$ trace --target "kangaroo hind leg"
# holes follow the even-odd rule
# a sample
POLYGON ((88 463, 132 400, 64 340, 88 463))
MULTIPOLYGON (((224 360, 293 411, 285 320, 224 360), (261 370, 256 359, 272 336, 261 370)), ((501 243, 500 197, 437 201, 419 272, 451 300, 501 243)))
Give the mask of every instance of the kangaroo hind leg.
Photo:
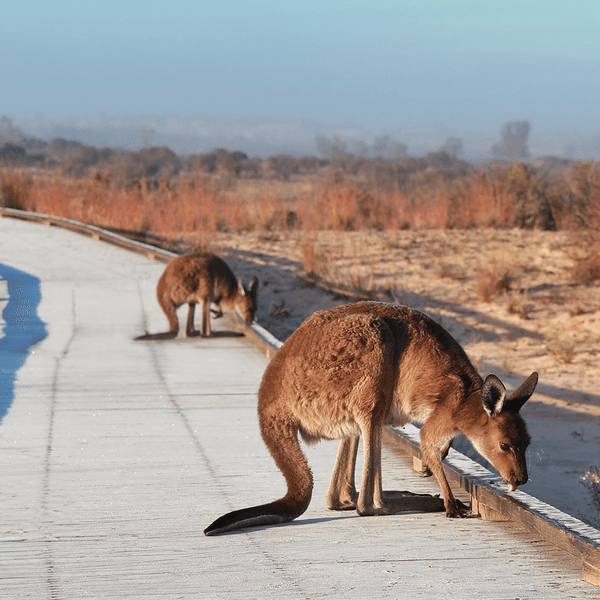
POLYGON ((210 320, 211 312, 210 308, 211 306, 211 299, 207 297, 202 300, 202 308, 201 331, 201 335, 205 337, 210 337, 212 332, 211 331, 211 324, 210 320))
POLYGON ((186 337, 194 337, 200 335, 199 331, 195 329, 194 321, 195 315, 195 311, 196 303, 191 301, 188 305, 188 312, 186 324, 186 337))
POLYGON ((331 510, 355 510, 358 494, 355 487, 355 467, 359 441, 359 437, 343 438, 340 443, 335 465, 326 499, 326 506, 331 510))
POLYGON ((133 339, 137 341, 144 340, 155 340, 172 339, 177 337, 179 330, 179 324, 177 316, 177 307, 168 295, 160 295, 159 293, 158 298, 159 304, 163 311, 169 322, 169 331, 153 334, 147 333, 133 339))
POLYGON ((417 494, 406 491, 383 491, 382 487, 381 454, 382 432, 380 427, 371 427, 371 431, 363 428, 364 442, 364 464, 361 488, 357 505, 357 512, 361 515, 382 515, 413 511, 426 512, 442 512, 445 506, 443 499, 429 494, 417 494))

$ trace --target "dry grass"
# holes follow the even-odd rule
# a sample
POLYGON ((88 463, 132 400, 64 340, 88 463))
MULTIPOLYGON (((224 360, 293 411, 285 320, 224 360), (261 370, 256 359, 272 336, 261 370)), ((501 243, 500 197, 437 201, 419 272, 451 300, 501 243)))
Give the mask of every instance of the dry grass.
POLYGON ((321 277, 325 277, 329 272, 329 260, 326 254, 320 249, 315 234, 305 236, 301 244, 301 263, 305 274, 310 276, 321 277))
POLYGON ((409 165, 389 163, 353 174, 333 165, 321 173, 298 175, 285 180, 263 178, 245 179, 230 172, 211 175, 186 172, 185 176, 161 177, 151 181, 144 177, 118 177, 110 172, 92 171, 87 178, 74 179, 54 171, 28 171, 0 168, 0 204, 78 220, 101 226, 139 231, 161 235, 179 235, 188 232, 271 232, 295 230, 310 231, 340 231, 428 229, 497 227, 546 228, 550 227, 575 228, 590 235, 595 255, 580 257, 574 277, 594 282, 598 279, 600 238, 600 179, 596 163, 576 163, 562 177, 551 183, 543 181, 526 165, 461 168, 456 172, 446 168, 411 169, 409 165))
POLYGON ((443 181, 433 189, 406 191, 398 188, 379 191, 353 181, 333 182, 329 180, 284 183, 279 181, 247 182, 236 179, 223 184, 222 180, 190 179, 173 183, 163 179, 153 187, 143 177, 136 185, 124 187, 112 182, 109 176, 94 173, 87 179, 74 180, 56 174, 33 179, 5 170, 2 174, 2 204, 78 220, 103 226, 150 232, 157 234, 197 231, 218 231, 239 232, 299 229, 305 231, 328 230, 391 230, 456 227, 490 224, 506 225, 507 221, 497 218, 497 203, 490 191, 481 186, 469 190, 469 196, 457 205, 452 203, 451 193, 443 181))
POLYGON ((4 174, 0 181, 0 207, 24 210, 30 205, 30 183, 27 175, 17 171, 9 172, 4 174))

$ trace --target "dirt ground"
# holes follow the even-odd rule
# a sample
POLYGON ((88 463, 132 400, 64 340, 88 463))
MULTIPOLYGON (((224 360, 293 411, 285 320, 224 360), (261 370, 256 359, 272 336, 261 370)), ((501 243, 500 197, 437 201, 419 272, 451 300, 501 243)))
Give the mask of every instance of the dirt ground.
POLYGON ((444 326, 459 341, 482 376, 493 372, 503 380, 509 391, 534 370, 540 374, 538 389, 523 411, 533 439, 529 454, 530 482, 522 489, 577 517, 600 526, 600 504, 595 504, 589 488, 582 480, 591 467, 600 461, 600 284, 582 285, 573 281, 574 258, 587 251, 583 241, 566 232, 485 229, 468 231, 440 230, 380 232, 321 232, 310 234, 220 234, 211 240, 211 248, 225 256, 235 273, 247 283, 254 274, 260 279, 258 322, 283 342, 311 312, 367 297, 404 304, 425 311, 444 326), (319 285, 309 284, 304 277, 306 257, 311 256, 310 268, 320 274, 319 285), (496 295, 492 290, 495 278, 501 289, 496 295), (361 290, 354 298, 351 290, 361 290))

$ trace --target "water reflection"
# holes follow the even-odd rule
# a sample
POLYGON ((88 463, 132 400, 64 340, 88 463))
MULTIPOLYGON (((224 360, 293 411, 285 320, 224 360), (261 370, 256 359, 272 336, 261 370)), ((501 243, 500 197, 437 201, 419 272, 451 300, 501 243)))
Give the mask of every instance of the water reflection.
POLYGON ((41 299, 40 280, 32 275, 0 263, 0 421, 4 418, 10 407, 14 398, 14 386, 18 370, 23 366, 32 346, 46 337, 47 333, 45 323, 37 316, 37 310, 41 299))

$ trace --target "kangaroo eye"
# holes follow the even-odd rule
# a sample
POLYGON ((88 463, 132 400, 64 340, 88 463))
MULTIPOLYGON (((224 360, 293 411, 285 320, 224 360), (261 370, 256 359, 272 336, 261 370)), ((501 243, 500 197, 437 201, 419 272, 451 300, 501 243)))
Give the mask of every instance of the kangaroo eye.
POLYGON ((510 446, 508 444, 504 443, 500 443, 500 448, 503 452, 507 452, 510 450, 510 446))

